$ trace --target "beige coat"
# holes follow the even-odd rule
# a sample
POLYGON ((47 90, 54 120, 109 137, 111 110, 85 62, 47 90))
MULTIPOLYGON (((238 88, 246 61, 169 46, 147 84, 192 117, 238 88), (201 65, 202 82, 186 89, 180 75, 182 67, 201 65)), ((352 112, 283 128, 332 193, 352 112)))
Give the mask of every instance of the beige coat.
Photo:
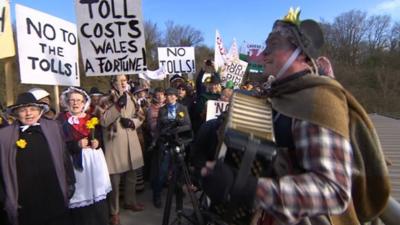
POLYGON ((143 120, 138 118, 138 114, 142 114, 141 110, 137 112, 134 101, 136 101, 133 96, 129 95, 126 106, 119 110, 117 106, 114 104, 105 111, 101 118, 101 124, 103 127, 103 134, 105 150, 105 156, 108 168, 110 174, 118 174, 142 167, 144 165, 141 146, 135 129, 128 128, 128 129, 122 127, 120 123, 120 118, 123 117, 132 119, 136 128, 141 127, 143 120))

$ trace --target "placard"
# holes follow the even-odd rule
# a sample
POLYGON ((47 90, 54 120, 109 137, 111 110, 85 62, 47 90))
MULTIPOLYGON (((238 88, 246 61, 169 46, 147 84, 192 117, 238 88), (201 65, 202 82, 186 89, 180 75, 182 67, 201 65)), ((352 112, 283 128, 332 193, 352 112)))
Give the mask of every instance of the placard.
POLYGON ((222 84, 225 85, 228 80, 232 81, 234 85, 234 89, 239 88, 242 83, 244 75, 246 71, 248 63, 244 61, 240 60, 232 60, 234 61, 230 61, 223 71, 225 71, 224 72, 221 77, 222 77, 222 84))
POLYGON ((111 75, 126 74, 135 74, 146 71, 146 60, 145 41, 141 5, 141 0, 76 0, 76 11, 81 52, 83 59, 84 71, 87 76, 111 75))
POLYGON ((8 0, 0 0, 0 50, 1 48, 0 55, 0 59, 3 58, 11 57, 15 55, 15 49, 13 35, 10 17, 10 5, 8 0))
POLYGON ((18 46, 19 63, 21 80, 22 83, 37 84, 55 85, 76 86, 80 86, 76 26, 72 23, 36 10, 17 4, 16 9, 17 40, 18 46))
POLYGON ((166 73, 172 75, 186 73, 195 73, 195 56, 194 47, 162 47, 158 49, 159 67, 164 68, 166 73))
POLYGON ((207 103, 207 108, 206 121, 217 118, 223 112, 227 111, 229 106, 229 102, 224 101, 208 100, 207 103))

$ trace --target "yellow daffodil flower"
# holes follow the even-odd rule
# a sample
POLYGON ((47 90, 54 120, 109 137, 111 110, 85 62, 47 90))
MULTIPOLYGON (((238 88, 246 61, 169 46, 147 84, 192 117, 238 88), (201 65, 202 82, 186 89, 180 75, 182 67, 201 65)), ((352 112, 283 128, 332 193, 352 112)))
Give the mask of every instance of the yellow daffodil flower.
POLYGON ((22 149, 26 148, 27 144, 26 140, 24 139, 20 139, 16 141, 16 144, 18 148, 22 149))
POLYGON ((86 127, 89 129, 94 129, 95 125, 93 124, 91 120, 88 120, 86 123, 86 127))
POLYGON ((97 117, 93 117, 92 119, 91 117, 91 123, 95 126, 99 124, 99 119, 97 117))
POLYGON ((99 124, 99 121, 97 117, 94 117, 92 118, 86 122, 86 127, 89 129, 94 129, 97 124, 99 124))
POLYGON ((178 115, 181 119, 182 118, 185 116, 184 112, 179 112, 178 115))

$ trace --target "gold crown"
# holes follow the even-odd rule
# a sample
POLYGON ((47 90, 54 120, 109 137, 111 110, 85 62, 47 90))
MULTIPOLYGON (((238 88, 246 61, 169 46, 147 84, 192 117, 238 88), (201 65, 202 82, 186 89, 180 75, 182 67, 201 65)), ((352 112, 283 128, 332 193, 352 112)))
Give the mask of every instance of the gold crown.
POLYGON ((284 15, 283 21, 297 25, 297 26, 300 25, 300 15, 301 11, 299 7, 298 7, 294 10, 291 6, 288 13, 285 17, 284 15))

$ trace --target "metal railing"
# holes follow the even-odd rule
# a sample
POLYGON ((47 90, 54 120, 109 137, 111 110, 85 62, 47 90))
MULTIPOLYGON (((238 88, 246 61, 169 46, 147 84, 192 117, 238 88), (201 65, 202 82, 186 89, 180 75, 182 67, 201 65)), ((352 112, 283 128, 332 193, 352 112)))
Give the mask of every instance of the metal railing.
POLYGON ((396 201, 393 197, 390 197, 386 207, 382 214, 379 217, 382 222, 386 225, 399 225, 400 223, 400 203, 396 201))

